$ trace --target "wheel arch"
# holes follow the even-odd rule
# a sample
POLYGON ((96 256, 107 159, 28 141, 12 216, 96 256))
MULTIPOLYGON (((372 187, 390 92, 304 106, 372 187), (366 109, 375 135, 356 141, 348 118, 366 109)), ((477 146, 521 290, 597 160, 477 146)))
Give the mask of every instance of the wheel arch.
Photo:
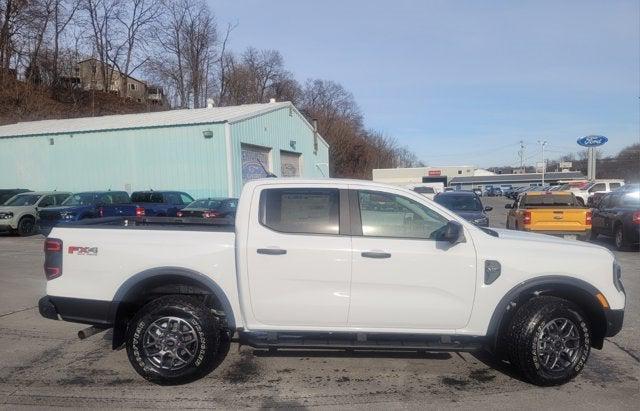
POLYGON ((500 301, 494 310, 487 331, 488 340, 491 344, 491 349, 495 349, 500 336, 508 325, 516 311, 524 302, 541 295, 554 296, 568 300, 576 304, 584 313, 589 321, 592 335, 591 346, 597 349, 602 348, 606 332, 607 322, 604 309, 599 302, 596 296, 599 292, 597 288, 583 280, 572 277, 562 276, 545 276, 523 282, 512 288, 500 301))
POLYGON ((224 319, 229 329, 235 329, 235 316, 231 305, 225 293, 219 285, 209 277, 199 272, 190 269, 179 267, 159 267, 140 272, 127 279, 116 291, 110 311, 109 317, 113 319, 114 328, 113 337, 113 349, 118 348, 123 344, 128 321, 135 312, 144 304, 157 296, 172 294, 182 294, 206 297, 210 295, 213 308, 224 313, 224 319))

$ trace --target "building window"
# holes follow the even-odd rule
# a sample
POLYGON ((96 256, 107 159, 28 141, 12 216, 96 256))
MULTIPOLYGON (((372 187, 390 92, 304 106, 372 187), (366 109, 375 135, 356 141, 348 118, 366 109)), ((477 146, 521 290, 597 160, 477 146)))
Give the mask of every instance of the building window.
POLYGON ((462 170, 458 170, 458 174, 461 175, 462 174, 462 170))
POLYGON ((130 90, 136 90, 137 86, 136 88, 136 84, 132 83, 129 84, 130 90))
POLYGON ((138 103, 142 103, 142 99, 138 98, 137 101, 138 103))

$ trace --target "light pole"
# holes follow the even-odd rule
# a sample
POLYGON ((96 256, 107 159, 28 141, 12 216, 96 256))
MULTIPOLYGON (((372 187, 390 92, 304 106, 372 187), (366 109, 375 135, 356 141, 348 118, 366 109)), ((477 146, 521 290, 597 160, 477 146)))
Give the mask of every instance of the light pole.
POLYGON ((545 140, 538 140, 538 144, 542 145, 541 146, 542 160, 542 186, 544 186, 545 182, 545 171, 546 167, 544 150, 547 143, 547 141, 545 140))

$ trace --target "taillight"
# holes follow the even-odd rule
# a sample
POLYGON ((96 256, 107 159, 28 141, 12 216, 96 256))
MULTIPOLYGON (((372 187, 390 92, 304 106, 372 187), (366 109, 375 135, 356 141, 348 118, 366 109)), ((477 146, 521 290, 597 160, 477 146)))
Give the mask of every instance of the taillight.
POLYGON ((145 216, 145 209, 142 207, 137 206, 135 210, 135 215, 138 216, 145 216))
POLYGON ((640 224, 640 211, 636 211, 638 212, 634 212, 632 219, 632 222, 635 224, 640 224))
POLYGON ((103 207, 99 207, 98 210, 99 217, 102 217, 100 218, 104 217, 104 211, 103 207))
POLYGON ((183 215, 184 214, 180 211, 179 211, 176 213, 177 217, 182 217, 183 215))
POLYGON ((592 225, 592 211, 587 211, 586 214, 585 220, 585 224, 589 226, 592 225))
POLYGON ((45 240, 44 247, 45 257, 44 270, 47 280, 52 280, 62 275, 62 256, 63 244, 62 240, 54 238, 48 238, 45 240))
POLYGON ((219 216, 220 214, 216 212, 209 212, 205 211, 204 213, 203 211, 203 217, 206 218, 215 218, 219 216))
POLYGON ((523 222, 526 226, 527 225, 531 224, 531 212, 529 211, 524 211, 523 214, 523 222))

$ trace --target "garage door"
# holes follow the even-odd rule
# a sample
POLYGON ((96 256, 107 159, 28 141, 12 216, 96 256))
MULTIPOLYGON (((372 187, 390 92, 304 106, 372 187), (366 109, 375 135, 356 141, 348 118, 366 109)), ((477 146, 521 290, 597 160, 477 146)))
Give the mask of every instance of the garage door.
POLYGON ((291 152, 281 151, 280 157, 281 161, 281 177, 300 177, 300 154, 291 152))
POLYGON ((241 145, 242 165, 242 172, 243 182, 255 179, 264 178, 267 176, 265 169, 270 170, 270 153, 271 149, 264 147, 245 145, 241 145))

